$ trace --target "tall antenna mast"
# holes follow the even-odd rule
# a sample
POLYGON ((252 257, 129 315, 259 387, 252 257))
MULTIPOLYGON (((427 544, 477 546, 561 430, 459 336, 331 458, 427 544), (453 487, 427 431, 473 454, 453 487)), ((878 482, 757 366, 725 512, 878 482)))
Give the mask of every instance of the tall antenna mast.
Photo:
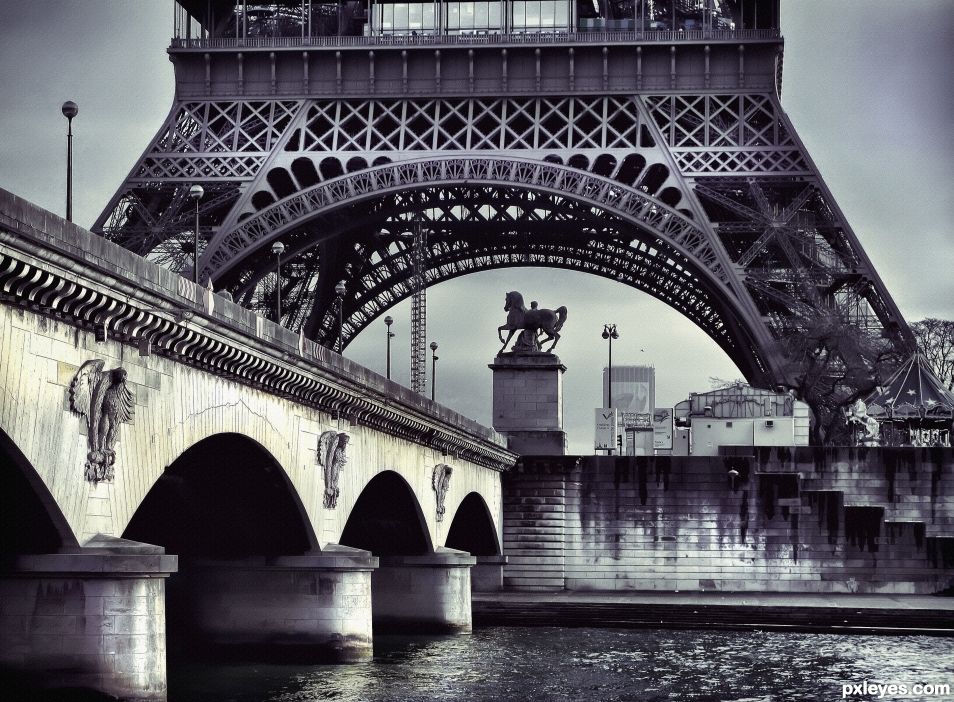
POLYGON ((416 392, 424 394, 426 387, 426 313, 425 262, 426 234, 421 222, 415 221, 413 227, 412 260, 412 290, 410 367, 411 389, 416 392))

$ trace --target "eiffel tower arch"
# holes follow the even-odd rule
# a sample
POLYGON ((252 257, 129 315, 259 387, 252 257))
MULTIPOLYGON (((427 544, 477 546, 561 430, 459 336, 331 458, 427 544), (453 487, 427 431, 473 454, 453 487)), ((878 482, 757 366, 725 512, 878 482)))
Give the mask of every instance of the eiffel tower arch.
POLYGON ((187 198, 190 185, 201 183, 199 277, 267 316, 274 316, 275 262, 270 245, 283 242, 281 322, 328 346, 344 345, 377 317, 413 292, 412 230, 419 225, 427 230, 426 286, 477 271, 513 266, 545 266, 589 272, 646 292, 678 310, 715 340, 753 383, 784 381, 778 341, 823 317, 887 338, 901 348, 911 344, 910 331, 780 105, 783 41, 778 24, 778 0, 632 0, 595 5, 568 0, 476 2, 487 12, 466 3, 295 2, 250 6, 242 2, 185 0, 179 4, 177 34, 169 51, 176 73, 176 99, 165 122, 93 227, 104 236, 178 271, 193 271, 195 205, 187 198), (334 286, 341 280, 347 285, 340 331, 334 286))

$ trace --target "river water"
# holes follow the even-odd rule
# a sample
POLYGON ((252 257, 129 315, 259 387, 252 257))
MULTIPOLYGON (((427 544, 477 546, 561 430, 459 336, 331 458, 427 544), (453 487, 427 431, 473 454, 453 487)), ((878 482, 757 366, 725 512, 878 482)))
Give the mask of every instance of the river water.
MULTIPOLYGON (((477 700, 630 701, 685 700, 720 702, 820 701, 842 699, 843 684, 949 684, 954 691, 954 638, 918 636, 873 636, 735 631, 558 628, 554 627, 490 627, 476 629, 471 635, 438 637, 375 636, 375 661, 366 664, 328 665, 187 664, 171 661, 169 667, 169 702, 303 702, 321 700, 384 702, 393 700, 464 701, 477 700)), ((880 699, 954 700, 954 695, 901 697, 888 694, 880 699)), ((878 700, 878 693, 853 691, 848 700, 878 700)))

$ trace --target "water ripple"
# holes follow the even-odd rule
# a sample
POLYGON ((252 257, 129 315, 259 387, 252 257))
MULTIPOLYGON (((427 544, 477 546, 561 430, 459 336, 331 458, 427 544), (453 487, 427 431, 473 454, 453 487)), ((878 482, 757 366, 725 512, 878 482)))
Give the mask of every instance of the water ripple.
MULTIPOLYGON (((537 700, 545 701, 656 702, 681 699, 696 702, 813 702, 840 699, 842 683, 954 683, 954 639, 927 637, 888 637, 798 633, 497 627, 476 630, 472 635, 451 637, 376 637, 374 662, 354 665, 186 665, 169 663, 169 702, 310 702, 320 700, 347 702, 425 701, 430 702, 537 700)), ((876 700, 872 695, 851 697, 855 700, 876 700)))

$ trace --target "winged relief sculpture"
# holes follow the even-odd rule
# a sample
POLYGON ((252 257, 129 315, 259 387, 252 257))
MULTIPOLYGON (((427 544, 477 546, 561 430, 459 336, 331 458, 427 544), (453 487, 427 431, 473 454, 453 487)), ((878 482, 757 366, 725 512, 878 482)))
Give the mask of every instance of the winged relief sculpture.
POLYGON ((339 491, 338 485, 340 474, 347 462, 346 449, 350 437, 346 433, 330 430, 324 432, 319 436, 317 456, 318 465, 323 468, 324 478, 324 507, 331 509, 336 507, 339 491))
POLYGON ((436 521, 442 522, 445 512, 445 498, 448 491, 451 475, 453 471, 452 467, 446 464, 436 464, 433 470, 432 479, 432 486, 436 494, 437 504, 436 521))
POLYGON ((115 449, 120 424, 131 422, 134 414, 135 396, 126 383, 127 372, 122 367, 104 371, 105 360, 90 360, 81 366, 70 385, 70 405, 72 410, 84 416, 87 422, 88 451, 85 466, 85 478, 94 483, 112 480, 114 476, 115 449))

